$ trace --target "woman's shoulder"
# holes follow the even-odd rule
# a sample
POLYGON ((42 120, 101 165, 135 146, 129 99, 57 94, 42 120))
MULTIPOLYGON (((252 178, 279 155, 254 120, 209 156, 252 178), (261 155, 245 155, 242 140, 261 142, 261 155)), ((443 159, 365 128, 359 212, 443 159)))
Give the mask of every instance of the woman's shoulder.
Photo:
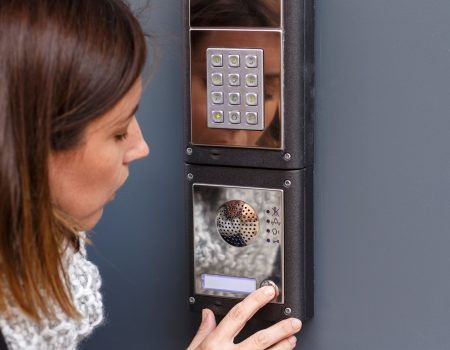
POLYGON ((44 319, 40 322, 32 320, 11 302, 8 306, 8 317, 0 314, 0 329, 7 343, 11 349, 75 349, 78 343, 92 332, 96 327, 102 323, 104 317, 103 304, 101 292, 101 278, 97 266, 86 258, 86 244, 87 240, 85 231, 79 234, 79 250, 74 250, 71 246, 65 250, 63 264, 73 304, 82 316, 79 320, 72 319, 56 306, 56 318, 52 320, 44 319))

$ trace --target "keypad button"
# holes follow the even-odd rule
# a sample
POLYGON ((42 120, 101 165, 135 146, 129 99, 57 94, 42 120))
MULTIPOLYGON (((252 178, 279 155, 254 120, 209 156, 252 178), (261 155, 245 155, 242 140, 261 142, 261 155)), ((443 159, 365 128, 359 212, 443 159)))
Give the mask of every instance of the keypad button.
POLYGON ((245 84, 248 86, 253 87, 258 86, 258 76, 255 74, 247 74, 245 77, 245 84))
POLYGON ((258 64, 257 56, 253 55, 247 55, 246 58, 246 66, 249 68, 255 68, 259 65, 258 64))
POLYGON ((240 59, 239 55, 229 55, 228 58, 228 62, 230 67, 239 67, 240 65, 240 59))
POLYGON ((219 73, 213 73, 211 77, 212 84, 216 86, 220 86, 223 85, 223 75, 219 73))
POLYGON ((246 96, 246 101, 247 105, 252 106, 256 106, 258 102, 258 97, 256 93, 247 93, 246 96))
POLYGON ((229 93, 229 103, 232 105, 239 105, 240 103, 240 94, 238 93, 229 93))
POLYGON ((224 103, 224 99, 223 94, 222 92, 213 92, 211 95, 211 99, 214 104, 222 104, 224 103))
POLYGON ((213 54, 211 57, 211 62, 213 67, 222 67, 223 65, 223 56, 220 54, 213 54))
POLYGON ((234 124, 238 124, 241 123, 241 119, 240 112, 238 111, 230 111, 229 114, 229 119, 230 123, 234 124))
POLYGON ((258 124, 258 114, 255 112, 247 112, 246 115, 246 119, 247 123, 251 125, 255 125, 258 124))
POLYGON ((224 121, 223 115, 223 111, 212 111, 211 115, 214 123, 223 123, 224 121))
POLYGON ((232 86, 239 86, 240 84, 240 75, 238 74, 229 74, 229 85, 232 86))

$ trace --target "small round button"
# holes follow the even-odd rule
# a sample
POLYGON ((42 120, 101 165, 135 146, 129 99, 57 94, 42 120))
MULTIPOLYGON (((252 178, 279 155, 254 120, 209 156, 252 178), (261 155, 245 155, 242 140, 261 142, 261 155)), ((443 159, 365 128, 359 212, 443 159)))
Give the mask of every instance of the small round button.
POLYGON ((273 281, 269 280, 263 280, 265 281, 261 282, 260 287, 271 286, 275 289, 275 295, 274 299, 276 299, 279 295, 279 289, 278 287, 273 281))

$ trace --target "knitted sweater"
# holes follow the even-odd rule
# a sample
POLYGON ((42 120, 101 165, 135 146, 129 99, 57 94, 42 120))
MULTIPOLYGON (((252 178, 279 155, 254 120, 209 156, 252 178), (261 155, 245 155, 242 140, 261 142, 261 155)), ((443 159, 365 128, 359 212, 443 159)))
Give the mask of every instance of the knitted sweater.
POLYGON ((68 249, 65 259, 67 272, 74 304, 83 317, 79 320, 72 320, 57 307, 56 320, 50 321, 44 319, 40 325, 27 317, 21 310, 11 303, 9 307, 13 317, 7 320, 0 314, 0 328, 6 341, 9 350, 22 350, 26 349, 41 350, 75 350, 79 342, 90 334, 103 320, 103 308, 102 297, 100 292, 101 280, 97 267, 86 259, 85 242, 80 240, 80 250, 77 254, 68 249))

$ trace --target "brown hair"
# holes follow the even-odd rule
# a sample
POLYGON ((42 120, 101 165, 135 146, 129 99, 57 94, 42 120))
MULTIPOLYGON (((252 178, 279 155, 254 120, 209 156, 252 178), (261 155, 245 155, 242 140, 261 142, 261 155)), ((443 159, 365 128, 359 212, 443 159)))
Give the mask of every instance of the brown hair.
POLYGON ((279 25, 280 11, 280 0, 217 0, 213 1, 209 0, 191 0, 190 5, 190 14, 191 26, 196 27, 212 26, 215 27, 227 26, 242 27, 275 27, 279 25))
POLYGON ((68 283, 62 260, 65 249, 70 246, 77 250, 77 227, 52 205, 48 176, 48 160, 51 152, 61 152, 75 147, 83 140, 83 133, 88 123, 110 110, 126 93, 141 74, 146 60, 145 37, 138 22, 127 5, 120 0, 0 0, 0 237, 0 312, 7 312, 7 299, 11 300, 31 317, 38 320, 44 317, 53 318, 56 304, 70 317, 79 317, 68 290, 68 283))

